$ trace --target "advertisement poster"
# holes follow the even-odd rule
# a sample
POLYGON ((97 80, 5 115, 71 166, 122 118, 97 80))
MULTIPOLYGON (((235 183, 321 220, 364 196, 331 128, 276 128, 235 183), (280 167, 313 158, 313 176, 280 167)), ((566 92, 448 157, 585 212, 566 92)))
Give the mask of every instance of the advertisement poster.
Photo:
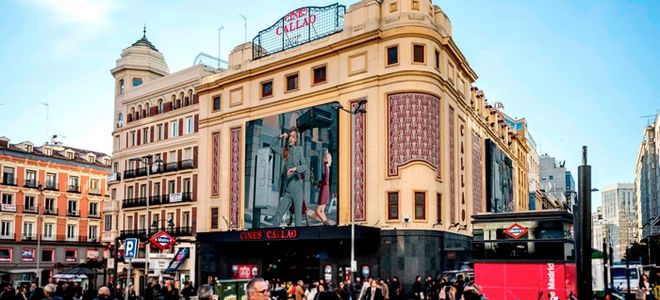
POLYGON ((245 147, 246 151, 245 162, 245 228, 249 229, 294 226, 306 226, 335 225, 337 218, 337 190, 338 118, 337 110, 325 104, 250 121, 246 123, 245 147))
POLYGON ((23 248, 21 257, 23 262, 30 262, 34 261, 35 255, 35 249, 31 248, 23 248))
POLYGON ((482 287, 482 291, 491 300, 520 299, 567 299, 571 294, 576 295, 576 280, 575 264, 559 263, 474 263, 475 283, 482 287))
POLYGON ((238 265, 232 265, 232 279, 251 279, 258 276, 258 265, 254 264, 240 264, 238 265))

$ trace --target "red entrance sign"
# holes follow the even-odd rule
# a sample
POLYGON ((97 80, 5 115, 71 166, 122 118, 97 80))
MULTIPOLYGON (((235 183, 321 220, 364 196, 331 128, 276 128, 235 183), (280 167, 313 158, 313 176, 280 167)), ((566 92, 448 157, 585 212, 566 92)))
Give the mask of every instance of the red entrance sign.
POLYGON ((176 240, 166 232, 162 231, 155 234, 151 237, 149 239, 150 243, 162 250, 168 249, 176 243, 176 240))
POLYGON ((256 231, 245 231, 240 233, 240 240, 279 240, 296 239, 298 236, 298 231, 295 229, 290 229, 286 230, 282 229, 272 229, 274 230, 256 231))
POLYGON ((505 233, 515 239, 517 239, 525 235, 528 231, 528 229, 516 223, 515 223, 503 231, 505 233))

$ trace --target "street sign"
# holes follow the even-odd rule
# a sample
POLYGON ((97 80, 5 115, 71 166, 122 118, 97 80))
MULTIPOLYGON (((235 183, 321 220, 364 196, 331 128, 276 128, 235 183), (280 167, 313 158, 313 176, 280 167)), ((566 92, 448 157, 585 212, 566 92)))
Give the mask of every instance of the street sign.
POLYGON ((138 247, 138 239, 136 238, 130 238, 125 240, 124 249, 124 258, 128 259, 132 259, 136 257, 136 255, 138 247))
POLYGON ((168 249, 176 243, 176 240, 166 232, 165 231, 161 231, 149 238, 150 242, 157 247, 162 250, 168 249))
POLYGON ((525 235, 528 231, 528 229, 516 223, 514 223, 514 224, 504 230, 504 233, 515 239, 517 239, 525 235))

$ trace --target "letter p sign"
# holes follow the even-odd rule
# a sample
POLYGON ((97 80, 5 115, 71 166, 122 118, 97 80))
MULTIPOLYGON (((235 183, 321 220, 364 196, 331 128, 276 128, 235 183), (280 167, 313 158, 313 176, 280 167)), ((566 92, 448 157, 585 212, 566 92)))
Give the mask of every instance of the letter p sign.
POLYGON ((131 259, 135 258, 137 250, 138 244, 138 239, 134 238, 130 238, 125 240, 124 249, 124 257, 127 259, 131 259))

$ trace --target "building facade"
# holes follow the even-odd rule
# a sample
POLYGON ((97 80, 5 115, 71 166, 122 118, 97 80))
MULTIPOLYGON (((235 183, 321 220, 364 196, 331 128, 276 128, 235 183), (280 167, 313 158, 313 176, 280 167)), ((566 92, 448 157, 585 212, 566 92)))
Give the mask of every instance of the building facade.
POLYGON ((195 252, 194 236, 197 230, 198 172, 198 136, 199 108, 196 86, 201 78, 216 71, 200 64, 170 74, 163 56, 147 38, 146 33, 142 38, 124 50, 111 72, 115 80, 115 97, 112 174, 109 178, 110 202, 105 211, 107 223, 104 229, 103 240, 112 249, 106 254, 111 258, 109 268, 122 279, 126 277, 122 243, 127 238, 139 238, 141 243, 139 254, 133 262, 133 278, 139 294, 146 284, 145 266, 148 262, 149 277, 153 279, 174 278, 185 281, 195 274, 194 256, 195 252), (160 250, 152 246, 146 247, 148 238, 159 232, 166 232, 178 241, 175 246, 160 250), (194 258, 185 261, 174 269, 168 269, 176 254, 181 251, 194 258))
POLYGON ((284 16, 273 27, 263 30, 252 42, 237 46, 230 55, 228 71, 204 77, 196 90, 199 95, 199 162, 198 232, 198 282, 209 277, 236 278, 245 267, 266 278, 301 279, 341 279, 350 268, 350 246, 354 240, 358 275, 398 276, 408 283, 418 274, 437 274, 443 270, 456 269, 469 260, 472 214, 528 210, 528 145, 524 131, 510 128, 499 111, 486 102, 484 93, 471 85, 477 77, 454 42, 450 21, 441 9, 430 1, 364 0, 345 8, 339 4, 323 8, 303 7, 284 16), (328 25, 331 31, 314 32, 304 24, 328 25), (319 210, 325 212, 327 223, 317 220, 319 210), (357 224, 354 239, 350 235, 352 222, 357 224))
POLYGON ((567 171, 563 162, 559 163, 555 158, 544 153, 540 158, 540 173, 541 179, 540 183, 541 187, 550 198, 560 203, 565 207, 570 207, 568 196, 574 197, 575 191, 570 191, 573 193, 566 193, 569 192, 567 184, 567 171))
MULTIPOLYGON (((650 248, 649 254, 653 252, 659 244, 658 237, 660 237, 660 168, 657 166, 660 161, 660 143, 657 143, 657 139, 660 135, 660 113, 656 116, 656 120, 643 130, 643 139, 640 145, 636 161, 635 180, 635 189, 636 201, 640 208, 639 222, 642 228, 642 236, 647 242, 650 248)), ((652 255, 651 262, 657 262, 659 258, 652 255)))
POLYGON ((610 242, 613 246, 614 256, 615 261, 625 257, 627 247, 633 243, 640 241, 641 234, 638 221, 639 207, 636 203, 635 198, 634 185, 629 183, 617 183, 604 186, 601 193, 603 213, 603 218, 608 225, 608 234, 613 237, 610 242))
POLYGON ((0 214, 0 281, 13 283, 34 281, 39 273, 40 284, 45 284, 54 275, 65 269, 77 266, 82 263, 102 263, 100 236, 103 223, 101 212, 106 198, 106 177, 109 172, 111 159, 108 155, 94 151, 72 148, 56 142, 37 147, 31 142, 11 144, 8 138, 0 137, 0 167, 2 174, 0 193, 2 200, 0 214))

